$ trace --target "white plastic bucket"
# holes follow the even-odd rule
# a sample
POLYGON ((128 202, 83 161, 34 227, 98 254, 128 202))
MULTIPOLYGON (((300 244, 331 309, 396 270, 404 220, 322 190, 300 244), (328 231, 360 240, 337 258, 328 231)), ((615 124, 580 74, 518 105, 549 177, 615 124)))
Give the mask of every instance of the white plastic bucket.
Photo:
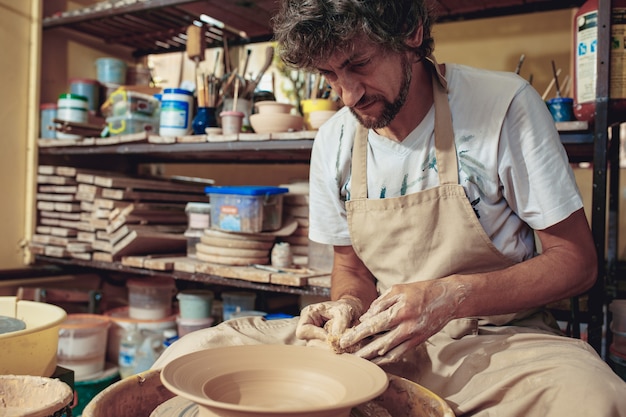
POLYGON ((205 319, 211 317, 212 310, 213 292, 206 290, 186 290, 178 293, 177 298, 179 302, 179 313, 181 318, 186 319, 205 319))
POLYGON ((127 67, 125 62, 119 59, 106 57, 96 59, 97 75, 98 81, 102 83, 119 84, 125 84, 126 78, 126 71, 127 67))
POLYGON ((111 320, 106 316, 91 314, 70 314, 60 326, 57 353, 58 364, 73 370, 77 380, 86 379, 100 372, 104 369, 109 324, 111 320))
POLYGON ((147 279, 131 279, 127 281, 128 294, 129 298, 129 317, 133 319, 146 320, 158 320, 169 316, 172 312, 171 304, 173 295, 175 290, 175 284, 173 280, 168 278, 161 279, 155 278, 147 279))
MULTIPOLYGON (((74 94, 61 94, 58 99, 57 106, 57 119, 68 122, 87 123, 88 119, 88 100, 86 97, 74 94)), ((61 132, 57 132, 56 137, 60 139, 77 139, 82 137, 80 135, 70 134, 61 132)))
POLYGON ((173 88, 164 90, 161 100, 160 120, 159 133, 162 136, 183 136, 191 134, 192 128, 193 92, 182 89, 173 88))

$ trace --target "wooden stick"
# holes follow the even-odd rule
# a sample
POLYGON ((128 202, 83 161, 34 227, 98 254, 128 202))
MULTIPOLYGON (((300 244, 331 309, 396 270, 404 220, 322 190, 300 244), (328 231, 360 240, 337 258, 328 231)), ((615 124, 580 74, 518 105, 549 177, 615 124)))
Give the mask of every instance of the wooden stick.
POLYGON ((239 79, 240 78, 236 77, 235 82, 235 88, 233 100, 233 111, 236 111, 237 107, 238 94, 239 90, 239 79))
MULTIPOLYGON (((544 92, 542 96, 542 100, 546 101, 547 96, 552 88, 555 82, 555 79, 553 78, 544 92)), ((560 67, 556 72, 556 73, 557 78, 561 71, 560 67)))

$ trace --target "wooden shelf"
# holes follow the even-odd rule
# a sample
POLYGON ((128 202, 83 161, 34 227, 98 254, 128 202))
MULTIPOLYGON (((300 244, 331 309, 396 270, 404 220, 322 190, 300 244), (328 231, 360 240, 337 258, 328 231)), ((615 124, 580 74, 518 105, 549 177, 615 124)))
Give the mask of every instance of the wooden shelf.
MULTIPOLYGON (((228 38, 231 45, 268 41, 272 39, 271 17, 276 13, 278 5, 275 0, 253 0, 233 2, 220 0, 154 0, 134 2, 119 2, 112 4, 100 2, 93 6, 71 11, 59 11, 50 16, 44 17, 42 24, 43 30, 51 30, 57 28, 65 28, 97 38, 108 44, 123 45, 132 48, 135 56, 184 51, 186 46, 186 28, 195 21, 202 21, 201 16, 206 15, 215 20, 214 24, 208 24, 205 36, 207 48, 222 46, 224 37, 228 38)), ((583 4, 585 0, 485 0, 478 2, 469 2, 465 0, 436 0, 432 5, 440 22, 456 21, 562 9, 577 7, 583 4)))
POLYGON ((194 273, 190 273, 179 271, 159 271, 141 268, 136 268, 123 265, 119 262, 110 262, 88 261, 76 259, 59 258, 36 255, 35 257, 37 264, 46 264, 61 265, 73 267, 79 267, 88 269, 109 271, 128 274, 132 274, 150 276, 167 276, 179 280, 192 281, 207 284, 246 289, 291 294, 323 296, 330 296, 329 288, 313 286, 305 286, 299 287, 282 285, 259 283, 237 279, 226 278, 214 275, 194 273))
POLYGON ((183 163, 206 163, 210 162, 229 163, 309 163, 313 139, 301 139, 297 140, 281 140, 185 143, 162 144, 142 143, 134 143, 100 146, 79 146, 47 147, 39 149, 40 164, 71 164, 79 166, 92 166, 93 161, 108 164, 112 161, 119 165, 122 159, 131 164, 144 163, 174 162, 183 163))

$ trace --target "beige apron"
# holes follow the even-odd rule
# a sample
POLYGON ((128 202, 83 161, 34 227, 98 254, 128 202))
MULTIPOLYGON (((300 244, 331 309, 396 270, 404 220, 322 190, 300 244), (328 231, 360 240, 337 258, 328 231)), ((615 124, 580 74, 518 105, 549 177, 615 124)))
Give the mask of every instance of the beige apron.
MULTIPOLYGON (((408 355, 404 362, 384 367, 390 373, 406 377, 430 389, 448 402, 457 416, 496 417, 553 417, 626 416, 626 386, 585 342, 556 335, 540 312, 506 326, 492 325, 509 322, 513 315, 455 320, 408 355)), ((440 186, 410 196, 379 200, 367 200, 366 165, 367 132, 362 128, 354 146, 352 181, 352 199, 348 204, 350 228, 355 249, 379 280, 381 290, 399 282, 439 278, 454 272, 486 271, 505 267, 513 263, 498 252, 485 234, 459 184, 450 113, 444 88, 435 83, 437 165, 440 177, 440 186)), ((267 321, 257 316, 227 321, 215 327, 188 334, 165 351, 153 366, 157 369, 179 356, 210 347, 249 344, 305 344, 294 336, 298 318, 267 321)))
MULTIPOLYGON (((436 158, 440 185, 417 193, 394 198, 367 199, 367 129, 358 127, 353 148, 351 198, 346 204, 352 244, 356 252, 377 279, 380 293, 394 284, 441 278, 455 273, 485 272, 502 269, 512 265, 513 261, 505 257, 493 244, 480 224, 458 179, 457 155, 455 147, 451 114, 447 98, 445 79, 433 71, 436 158)), ((558 406, 555 417, 582 415, 575 398, 562 393, 558 405, 555 398, 545 398, 542 391, 534 392, 532 388, 514 381, 522 376, 531 380, 559 363, 561 355, 591 354, 595 362, 599 359, 587 344, 556 335, 551 316, 539 309, 514 314, 453 320, 438 334, 419 347, 400 364, 385 367, 389 372, 412 379, 447 399, 457 415, 504 416, 548 416, 552 405, 558 406), (528 343, 540 343, 549 363, 538 361, 526 365, 532 353, 539 353, 539 348, 529 348, 528 343), (507 323, 529 326, 535 329, 507 326, 497 327, 507 323), (503 404, 494 409, 494 403, 503 404)), ((556 384, 578 376, 567 372, 553 376, 556 384)), ((612 372, 602 364, 606 376, 612 372)), ((572 387, 571 393, 584 393, 572 387)))
MULTIPOLYGON (((435 151, 440 185, 417 193, 394 198, 368 199, 366 167, 368 130, 359 125, 355 139, 352 162, 351 199, 346 202, 347 214, 353 248, 378 281, 379 294, 395 284, 435 279, 458 273, 486 272, 503 269, 515 263, 503 255, 493 244, 482 227, 459 181, 457 159, 450 109, 448 104, 445 78, 433 76, 433 91, 435 110, 435 151)), ((528 316, 529 312, 481 318, 481 324, 505 324, 514 319, 528 316)))

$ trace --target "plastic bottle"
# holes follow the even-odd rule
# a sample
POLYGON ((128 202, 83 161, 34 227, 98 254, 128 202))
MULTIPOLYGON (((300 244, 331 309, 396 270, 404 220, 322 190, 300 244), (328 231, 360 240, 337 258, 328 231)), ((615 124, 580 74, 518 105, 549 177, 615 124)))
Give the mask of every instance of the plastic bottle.
POLYGON ((163 332, 163 350, 167 349, 170 345, 174 343, 179 338, 176 330, 172 329, 165 329, 163 332))
MULTIPOLYGON (((598 27, 598 0, 589 0, 580 7, 574 18, 573 39, 574 75, 573 79, 574 113, 578 120, 593 122, 596 113, 597 55, 598 27)), ((609 91, 609 121, 612 122, 624 119, 626 112, 626 50, 624 33, 626 33, 626 0, 613 0, 611 7, 610 70, 609 91)))
POLYGON ((136 373, 135 369, 136 369, 139 357, 139 351, 143 341, 141 333, 136 324, 133 323, 132 326, 124 331, 120 340, 118 364, 120 376, 123 378, 127 377, 136 373))

